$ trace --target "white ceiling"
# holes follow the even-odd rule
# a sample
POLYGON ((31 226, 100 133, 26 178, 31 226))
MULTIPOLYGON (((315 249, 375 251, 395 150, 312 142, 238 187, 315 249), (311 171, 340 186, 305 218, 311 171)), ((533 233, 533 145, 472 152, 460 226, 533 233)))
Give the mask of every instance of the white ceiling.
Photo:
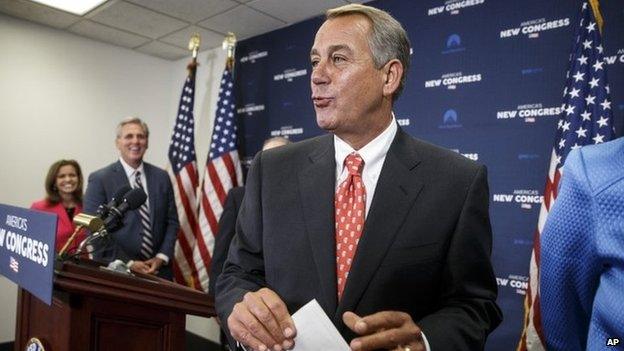
POLYGON ((170 60, 174 60, 189 56, 187 45, 192 33, 200 33, 202 51, 220 46, 226 32, 234 32, 239 40, 259 35, 324 13, 326 9, 353 2, 362 3, 368 1, 341 0, 110 0, 83 16, 74 15, 26 0, 0 0, 0 12, 19 18, 46 25, 92 39, 135 50, 147 54, 170 60))

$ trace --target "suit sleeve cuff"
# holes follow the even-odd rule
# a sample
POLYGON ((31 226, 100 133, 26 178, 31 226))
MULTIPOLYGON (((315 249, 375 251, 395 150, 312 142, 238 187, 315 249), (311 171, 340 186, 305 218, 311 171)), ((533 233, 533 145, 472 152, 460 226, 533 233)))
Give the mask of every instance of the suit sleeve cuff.
POLYGON ((166 255, 162 253, 158 253, 157 255, 156 253, 156 257, 162 259, 164 261, 164 265, 167 265, 169 262, 169 257, 166 255))

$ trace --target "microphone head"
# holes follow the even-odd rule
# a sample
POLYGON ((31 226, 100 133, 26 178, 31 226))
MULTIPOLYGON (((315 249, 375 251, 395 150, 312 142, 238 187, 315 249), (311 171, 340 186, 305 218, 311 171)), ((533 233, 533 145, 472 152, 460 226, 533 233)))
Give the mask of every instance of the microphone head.
POLYGON ((147 197, 146 193, 141 189, 139 188, 135 188, 127 192, 127 193, 124 197, 124 202, 128 204, 129 209, 133 210, 138 208, 146 201, 147 197))
POLYGON ((128 194, 132 189, 129 185, 125 185, 116 190, 111 199, 112 204, 110 205, 113 206, 118 206, 123 200, 126 194, 128 194))

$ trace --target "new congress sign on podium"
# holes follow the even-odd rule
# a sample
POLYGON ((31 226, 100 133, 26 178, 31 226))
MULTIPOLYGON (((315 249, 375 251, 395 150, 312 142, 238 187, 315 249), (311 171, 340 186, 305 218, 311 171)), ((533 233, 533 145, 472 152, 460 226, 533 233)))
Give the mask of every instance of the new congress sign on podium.
POLYGON ((57 215, 0 204, 0 273, 37 297, 50 306, 52 298, 54 249, 56 236, 57 215))

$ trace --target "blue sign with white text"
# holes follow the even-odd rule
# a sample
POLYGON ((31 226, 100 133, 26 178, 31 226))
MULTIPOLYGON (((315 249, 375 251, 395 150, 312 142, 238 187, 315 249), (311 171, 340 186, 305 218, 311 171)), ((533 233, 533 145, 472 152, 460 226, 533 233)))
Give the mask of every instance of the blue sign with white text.
POLYGON ((0 204, 0 274, 8 278, 46 303, 50 306, 52 299, 55 246, 57 219, 57 215, 6 205, 0 204))

